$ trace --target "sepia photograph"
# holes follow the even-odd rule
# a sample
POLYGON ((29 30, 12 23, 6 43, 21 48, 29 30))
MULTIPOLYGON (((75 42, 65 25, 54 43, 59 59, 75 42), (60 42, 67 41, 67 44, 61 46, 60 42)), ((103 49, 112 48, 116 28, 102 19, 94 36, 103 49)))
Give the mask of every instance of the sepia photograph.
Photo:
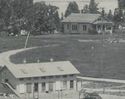
POLYGON ((125 99, 125 0, 0 0, 0 99, 125 99))

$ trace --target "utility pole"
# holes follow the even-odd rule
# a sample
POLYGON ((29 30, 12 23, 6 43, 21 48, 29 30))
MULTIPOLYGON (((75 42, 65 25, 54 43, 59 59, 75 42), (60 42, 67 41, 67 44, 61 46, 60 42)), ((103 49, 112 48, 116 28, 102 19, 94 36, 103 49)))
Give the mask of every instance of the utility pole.
POLYGON ((32 8, 31 12, 33 12, 32 21, 31 25, 30 29, 31 27, 30 31, 29 31, 27 36, 26 39, 25 43, 24 48, 27 48, 28 41, 30 36, 30 34, 32 31, 33 28, 34 30, 34 19, 35 21, 34 16, 35 14, 34 7, 32 4, 32 8))
POLYGON ((29 32, 26 38, 25 44, 24 48, 27 48, 28 40, 29 40, 30 32, 29 32))
MULTIPOLYGON (((103 13, 104 15, 103 11, 104 9, 102 7, 102 50, 101 63, 101 76, 103 76, 104 71, 103 73, 104 69, 104 64, 103 66, 104 62, 104 53, 105 55, 104 51, 105 47, 104 49, 105 46, 104 44, 105 42, 104 43, 105 36, 104 32, 105 34, 105 27, 106 29, 105 23, 103 23, 104 16, 103 13)), ((103 81, 103 93, 105 93, 105 85, 103 81)))

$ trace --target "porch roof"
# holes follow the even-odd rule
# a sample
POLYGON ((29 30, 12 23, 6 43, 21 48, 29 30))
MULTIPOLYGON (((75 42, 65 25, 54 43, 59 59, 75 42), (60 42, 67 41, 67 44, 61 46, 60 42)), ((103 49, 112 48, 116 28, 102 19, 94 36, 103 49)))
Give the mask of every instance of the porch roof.
POLYGON ((92 24, 111 24, 112 26, 113 22, 105 20, 99 20, 101 21, 96 21, 92 24))

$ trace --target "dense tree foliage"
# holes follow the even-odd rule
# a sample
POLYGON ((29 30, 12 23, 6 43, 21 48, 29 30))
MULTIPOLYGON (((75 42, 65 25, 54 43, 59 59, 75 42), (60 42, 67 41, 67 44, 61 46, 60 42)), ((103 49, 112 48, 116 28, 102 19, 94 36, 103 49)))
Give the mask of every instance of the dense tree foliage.
POLYGON ((11 16, 12 10, 11 8, 12 0, 0 0, 0 22, 2 27, 5 27, 2 25, 8 25, 9 24, 9 20, 11 16))
POLYGON ((98 8, 98 4, 94 1, 96 0, 90 0, 89 6, 88 4, 85 5, 81 11, 83 13, 90 13, 95 14, 99 13, 98 8))
POLYGON ((13 0, 12 4, 10 5, 12 5, 11 10, 12 10, 10 22, 11 30, 10 32, 14 32, 12 33, 17 34, 19 33, 21 29, 27 29, 27 25, 29 24, 27 24, 29 21, 29 17, 27 17, 31 15, 31 12, 30 13, 29 10, 31 11, 32 7, 33 9, 33 0, 13 0))
MULTIPOLYGON (((60 23, 60 21, 63 20, 64 17, 66 17, 72 13, 79 13, 80 11, 78 6, 76 2, 74 1, 69 3, 64 15, 62 13, 61 15, 61 19, 59 17, 58 8, 58 7, 50 5, 48 5, 43 2, 41 2, 33 3, 33 0, 0 0, 0 32, 3 31, 7 31, 7 32, 16 34, 20 33, 21 30, 25 30, 32 33, 32 34, 37 35, 38 33, 38 35, 46 32, 47 33, 53 33, 55 29, 56 30, 61 30, 59 29, 63 26, 60 23)), ((121 22, 125 22, 125 15, 123 12, 123 8, 125 8, 125 0, 118 0, 119 8, 115 9, 113 15, 111 10, 109 10, 109 13, 106 13, 104 9, 100 12, 102 15, 103 16, 113 21, 114 21, 115 24, 117 24, 121 22)), ((82 8, 82 13, 90 13, 94 14, 99 13, 98 8, 98 4, 94 1, 96 0, 90 0, 90 1, 89 5, 85 5, 83 9, 82 8)))
POLYGON ((90 0, 89 7, 89 13, 98 13, 98 4, 94 1, 96 0, 90 0))
POLYGON ((113 21, 117 24, 123 21, 123 13, 121 9, 117 8, 116 8, 114 12, 114 14, 113 21))
POLYGON ((53 30, 58 30, 60 27, 59 28, 60 24, 59 26, 60 20, 58 12, 58 7, 50 5, 46 5, 45 3, 35 3, 34 6, 34 13, 33 17, 34 15, 33 21, 34 19, 33 26, 34 24, 33 28, 34 26, 33 35, 34 33, 41 34, 43 32, 47 32, 52 33, 55 31, 53 30))
POLYGON ((109 20, 113 21, 113 17, 112 10, 109 10, 107 17, 109 20))
POLYGON ((125 8, 125 0, 118 0, 119 9, 120 8, 125 8))
POLYGON ((2 31, 4 30, 1 28, 5 28, 6 26, 6 30, 11 33, 17 34, 23 29, 30 32, 34 34, 41 34, 42 31, 44 31, 52 33, 52 31, 57 30, 59 30, 60 26, 60 20, 58 12, 58 8, 56 6, 48 5, 47 5, 43 2, 41 2, 33 3, 33 0, 0 0, 0 23, 1 21, 0 27, 2 31))
POLYGON ((19 32, 21 28, 24 24, 25 22, 26 24, 27 19, 25 15, 27 12, 27 10, 31 8, 33 4, 33 0, 0 0, 0 24, 1 22, 0 27, 0 31, 6 30, 8 32, 13 32, 15 34, 19 33, 19 32))
POLYGON ((14 15, 18 18, 20 18, 25 17, 25 13, 26 14, 28 9, 33 6, 33 0, 14 0, 13 3, 13 7, 14 15))
POLYGON ((66 17, 72 13, 79 13, 79 11, 80 13, 79 8, 76 2, 74 1, 72 2, 70 2, 67 8, 65 13, 65 17, 66 17))
POLYGON ((105 9, 103 8, 102 7, 101 16, 103 17, 107 16, 106 15, 105 9))
POLYGON ((82 10, 81 12, 84 13, 89 13, 89 6, 86 4, 82 10))

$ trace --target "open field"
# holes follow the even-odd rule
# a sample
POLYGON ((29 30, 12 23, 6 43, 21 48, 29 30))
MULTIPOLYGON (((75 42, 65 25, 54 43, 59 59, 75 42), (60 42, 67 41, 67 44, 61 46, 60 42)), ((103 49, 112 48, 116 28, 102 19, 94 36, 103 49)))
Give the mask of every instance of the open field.
MULTIPOLYGON (((125 43, 111 43, 104 41, 102 41, 102 38, 108 38, 109 35, 103 37, 100 35, 94 35, 90 36, 86 35, 71 35, 73 36, 65 35, 44 35, 46 36, 30 37, 28 44, 28 48, 29 47, 39 46, 39 48, 28 51, 27 51, 11 56, 11 61, 15 63, 22 63, 25 58, 27 61, 28 62, 35 62, 39 59, 42 62, 47 62, 52 58, 56 61, 68 60, 72 62, 81 73, 83 76, 98 77, 104 78, 108 78, 125 79, 125 60, 124 62, 125 56, 125 43), (80 40, 82 41, 87 40, 91 40, 91 42, 80 42, 80 40)), ((7 38, 0 38, 0 51, 2 52, 7 50, 23 48, 26 37, 9 37, 7 38)))

